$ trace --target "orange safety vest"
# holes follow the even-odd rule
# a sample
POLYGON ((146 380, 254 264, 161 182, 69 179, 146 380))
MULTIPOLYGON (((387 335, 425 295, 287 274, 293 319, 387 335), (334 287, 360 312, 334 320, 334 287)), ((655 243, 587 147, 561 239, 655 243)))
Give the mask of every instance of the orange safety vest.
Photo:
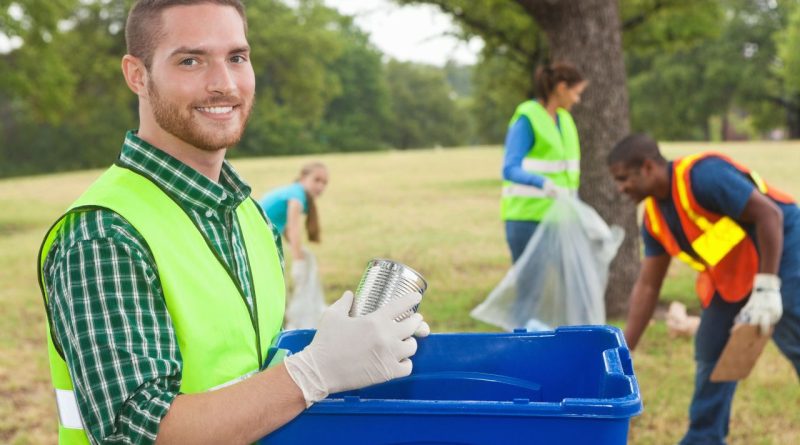
POLYGON ((726 302, 738 302, 750 294, 754 277, 758 271, 759 255, 752 239, 740 225, 728 216, 710 212, 698 204, 692 191, 690 171, 696 162, 709 157, 717 157, 731 164, 751 180, 760 192, 781 203, 793 203, 794 199, 789 195, 769 186, 757 173, 721 154, 708 152, 689 156, 675 161, 673 165, 673 177, 671 195, 683 230, 694 252, 681 251, 674 235, 669 229, 662 213, 653 197, 645 199, 645 214, 644 221, 646 229, 665 249, 670 255, 683 261, 699 272, 696 283, 696 291, 704 308, 708 306, 716 291, 726 302))

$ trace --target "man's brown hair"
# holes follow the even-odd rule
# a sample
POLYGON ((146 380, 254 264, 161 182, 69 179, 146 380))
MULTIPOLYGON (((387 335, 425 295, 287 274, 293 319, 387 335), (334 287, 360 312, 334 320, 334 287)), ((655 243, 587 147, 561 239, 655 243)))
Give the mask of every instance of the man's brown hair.
POLYGON ((154 52, 159 40, 164 34, 161 25, 161 15, 163 11, 171 7, 205 4, 212 4, 234 7, 243 20, 245 33, 247 33, 247 23, 244 5, 241 0, 137 0, 131 8, 126 22, 125 35, 128 54, 141 59, 149 71, 151 66, 154 52))

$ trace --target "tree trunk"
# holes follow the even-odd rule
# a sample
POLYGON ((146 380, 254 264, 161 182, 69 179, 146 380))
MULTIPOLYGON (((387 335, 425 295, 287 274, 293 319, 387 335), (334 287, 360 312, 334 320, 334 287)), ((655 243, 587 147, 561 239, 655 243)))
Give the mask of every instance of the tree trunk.
POLYGON ((796 106, 797 102, 793 101, 791 105, 786 107, 787 122, 788 134, 788 139, 800 139, 800 107, 796 106))
POLYGON ((620 318, 627 312, 628 297, 640 266, 639 241, 635 205, 618 193, 606 166, 606 157, 615 143, 628 134, 630 126, 625 70, 622 48, 618 0, 516 0, 520 5, 533 16, 548 37, 553 61, 564 60, 573 63, 589 81, 589 85, 583 94, 581 103, 575 106, 574 114, 580 136, 582 152, 580 196, 597 210, 606 221, 624 228, 626 237, 611 267, 606 295, 606 311, 610 318, 620 318))

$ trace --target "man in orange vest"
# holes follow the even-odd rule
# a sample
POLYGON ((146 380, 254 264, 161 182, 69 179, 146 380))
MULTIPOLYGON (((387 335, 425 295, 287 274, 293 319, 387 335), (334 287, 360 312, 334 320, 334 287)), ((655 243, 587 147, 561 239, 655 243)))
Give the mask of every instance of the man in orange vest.
POLYGON ((759 325, 764 334, 775 324, 773 339, 781 351, 792 363, 800 377, 800 210, 791 197, 769 186, 754 172, 721 154, 703 153, 672 161, 666 161, 652 137, 636 133, 620 141, 608 155, 608 165, 619 191, 638 203, 644 201, 645 214, 642 232, 646 255, 630 297, 630 307, 625 330, 625 338, 631 350, 635 349, 654 312, 662 284, 672 257, 677 257, 698 271, 697 290, 704 309, 695 340, 696 377, 694 393, 689 412, 690 424, 681 444, 725 444, 736 382, 711 383, 709 377, 728 339, 734 321, 759 325))

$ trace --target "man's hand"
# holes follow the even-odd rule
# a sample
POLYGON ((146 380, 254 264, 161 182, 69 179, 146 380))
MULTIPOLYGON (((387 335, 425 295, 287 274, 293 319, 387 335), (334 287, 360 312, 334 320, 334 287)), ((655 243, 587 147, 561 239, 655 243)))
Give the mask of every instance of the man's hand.
POLYGON ((572 196, 572 192, 568 189, 557 185, 550 179, 546 179, 542 187, 542 189, 547 197, 554 199, 560 199, 572 196))
POLYGON ((781 279, 777 276, 772 274, 757 274, 754 281, 753 290, 746 305, 742 309, 736 318, 737 322, 751 324, 760 326, 761 335, 768 334, 771 325, 776 324, 782 316, 782 300, 780 292, 781 279))
POLYGON ((417 351, 417 341, 411 336, 421 329, 426 336, 429 331, 420 314, 415 314, 396 323, 395 318, 417 305, 421 300, 420 294, 410 294, 390 302, 376 311, 362 317, 350 317, 349 312, 354 295, 348 291, 324 312, 314 339, 304 350, 286 358, 284 364, 291 377, 302 391, 308 406, 332 393, 360 388, 409 375, 412 369, 410 357, 417 351))

